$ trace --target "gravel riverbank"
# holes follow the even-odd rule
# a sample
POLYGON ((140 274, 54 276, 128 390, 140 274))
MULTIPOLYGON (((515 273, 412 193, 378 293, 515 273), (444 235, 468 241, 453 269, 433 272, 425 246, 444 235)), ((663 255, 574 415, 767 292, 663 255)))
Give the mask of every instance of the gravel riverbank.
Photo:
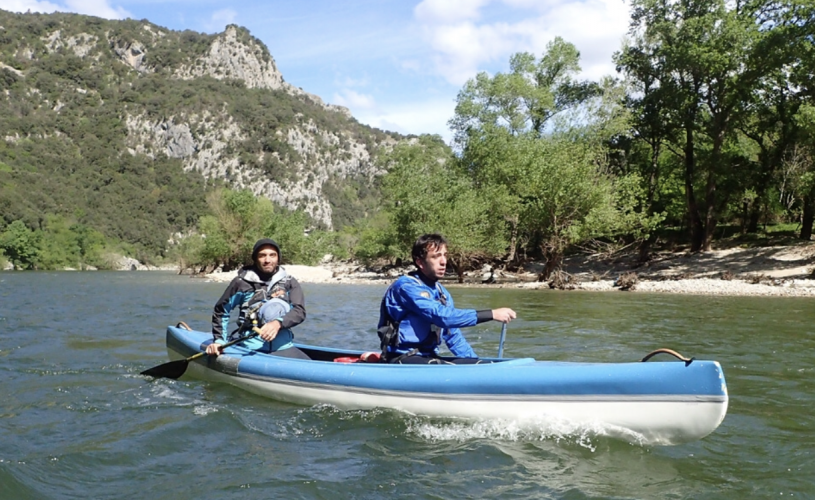
MULTIPOLYGON (((646 265, 638 265, 633 256, 625 256, 611 259, 580 255, 570 256, 563 261, 564 280, 560 289, 595 291, 621 291, 743 296, 815 296, 815 243, 793 246, 724 249, 700 254, 669 252, 657 254, 646 265)), ((284 265, 285 270, 304 283, 389 284, 399 276, 412 270, 412 267, 394 268, 379 273, 353 262, 333 262, 317 266, 284 265)), ((473 286, 536 289, 551 289, 553 283, 536 281, 542 265, 533 263, 518 273, 493 272, 488 268, 466 274, 465 283, 460 284, 454 279, 444 281, 446 286, 473 286)), ((235 276, 235 272, 207 274, 208 279, 216 281, 229 281, 235 276)))

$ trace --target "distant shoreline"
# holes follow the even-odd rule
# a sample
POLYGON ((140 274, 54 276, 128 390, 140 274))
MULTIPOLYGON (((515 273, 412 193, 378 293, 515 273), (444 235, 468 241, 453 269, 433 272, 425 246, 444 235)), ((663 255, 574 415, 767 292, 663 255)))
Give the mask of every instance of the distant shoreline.
MULTIPOLYGON (((682 252, 664 252, 655 254, 648 263, 638 264, 634 255, 612 256, 573 255, 564 259, 562 270, 567 274, 561 290, 603 292, 620 291, 617 280, 623 276, 632 286, 625 291, 648 293, 661 293, 730 296, 815 297, 815 243, 803 243, 799 245, 746 248, 732 248, 697 254, 682 252)), ((413 270, 412 266, 394 267, 378 272, 356 262, 331 262, 317 266, 283 265, 285 269, 302 283, 373 285, 388 286, 400 276, 413 270)), ((531 261, 520 272, 507 272, 486 268, 465 273, 465 283, 460 283, 450 273, 442 282, 446 287, 511 288, 530 290, 549 290, 550 282, 537 281, 544 264, 531 261)), ((161 271, 179 273, 175 265, 147 266, 129 258, 127 264, 118 271, 161 271)), ((195 276, 210 282, 227 282, 236 276, 236 271, 195 276)), ((77 269, 64 269, 65 272, 77 272, 77 269)))
MULTIPOLYGON (((815 244, 803 244, 799 246, 762 247, 747 249, 738 248, 718 250, 701 254, 691 254, 679 252, 658 254, 644 265, 638 266, 633 256, 610 258, 580 255, 570 256, 564 260, 563 269, 573 280, 565 285, 566 290, 604 292, 621 291, 614 283, 621 275, 636 279, 630 291, 645 293, 661 293, 734 296, 815 297, 815 244)), ((357 263, 341 262, 314 266, 284 265, 285 269, 302 283, 388 285, 401 275, 413 269, 409 267, 391 269, 386 272, 374 272, 357 263)), ((466 273, 464 284, 445 278, 444 285, 450 287, 550 289, 549 283, 536 281, 542 267, 541 263, 531 263, 520 273, 491 272, 487 269, 466 273), (491 276, 497 283, 482 283, 491 276)), ((210 281, 225 282, 231 280, 236 272, 208 274, 204 277, 210 281)))

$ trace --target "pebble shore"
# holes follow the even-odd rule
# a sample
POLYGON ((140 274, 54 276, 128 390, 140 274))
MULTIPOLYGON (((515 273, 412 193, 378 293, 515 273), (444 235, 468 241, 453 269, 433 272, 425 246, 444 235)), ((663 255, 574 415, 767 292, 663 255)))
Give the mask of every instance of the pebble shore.
MULTIPOLYGON (((754 284, 746 280, 735 279, 727 281, 721 279, 703 278, 666 281, 639 281, 631 292, 688 294, 707 295, 734 296, 815 296, 815 279, 801 279, 779 280, 772 282, 754 284)), ((590 282, 577 283, 575 290, 600 291, 620 291, 620 287, 614 287, 614 280, 602 280, 590 282)), ((549 288, 547 283, 529 283, 518 285, 519 288, 535 289, 540 288, 549 288)))
MULTIPOLYGON (((615 285, 619 277, 626 274, 635 277, 635 284, 626 290, 635 293, 662 293, 734 296, 815 297, 815 245, 803 245, 796 247, 769 247, 753 249, 729 249, 694 255, 677 253, 658 256, 644 266, 639 266, 630 258, 621 258, 614 260, 575 256, 565 259, 563 269, 572 277, 567 289, 572 290, 614 292, 621 291, 621 287, 615 285)), ((383 272, 375 272, 355 262, 331 262, 317 266, 284 265, 284 269, 303 283, 371 284, 388 285, 401 275, 411 271, 411 267, 393 268, 383 272)), ((517 273, 490 272, 488 268, 466 274, 465 284, 459 284, 454 280, 444 280, 445 286, 454 287, 459 286, 550 290, 550 283, 537 281, 537 275, 541 266, 532 264, 525 272, 517 273), (483 283, 492 277, 496 283, 483 283)), ((209 280, 224 282, 230 280, 237 274, 230 272, 206 275, 209 280)))

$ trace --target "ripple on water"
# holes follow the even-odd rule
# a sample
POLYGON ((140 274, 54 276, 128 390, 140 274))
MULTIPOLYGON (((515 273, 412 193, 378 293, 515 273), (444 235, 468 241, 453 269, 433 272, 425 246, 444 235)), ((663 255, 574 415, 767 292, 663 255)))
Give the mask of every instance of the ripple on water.
MULTIPOLYGON (((815 310, 810 299, 737 299, 652 295, 547 293, 542 291, 456 289, 452 291, 459 307, 514 307, 520 318, 510 326, 505 349, 506 356, 595 362, 637 360, 655 347, 671 347, 700 359, 718 359, 724 365, 732 401, 727 418, 715 433, 699 441, 673 447, 652 447, 614 429, 571 426, 554 420, 529 423, 432 419, 387 410, 341 411, 329 406, 299 407, 263 399, 226 385, 196 381, 146 380, 139 371, 165 362, 164 327, 181 319, 196 328, 207 328, 213 304, 226 285, 152 273, 23 273, 3 275, 4 288, 15 292, 1 297, 3 332, 0 336, 0 443, 0 499, 81 498, 403 498, 762 498, 812 495, 815 454, 811 352, 815 349, 815 310), (53 298, 45 315, 42 297, 53 298)), ((365 349, 377 344, 372 329, 383 287, 346 287, 307 285, 309 320, 298 328, 298 341, 365 349)), ((489 323, 468 329, 467 336, 478 353, 496 353, 499 328, 489 323)))

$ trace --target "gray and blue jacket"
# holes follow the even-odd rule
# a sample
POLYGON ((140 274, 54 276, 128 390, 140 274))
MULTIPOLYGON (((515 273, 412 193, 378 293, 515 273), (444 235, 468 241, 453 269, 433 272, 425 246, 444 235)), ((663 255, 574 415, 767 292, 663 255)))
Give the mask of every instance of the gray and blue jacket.
MULTIPOLYGON (((279 299, 284 301, 290 305, 290 309, 280 318, 282 329, 287 330, 303 322, 306 317, 304 295, 299 283, 295 278, 287 274, 284 269, 279 267, 277 271, 266 280, 262 279, 255 266, 253 265, 242 268, 228 286, 214 307, 212 318, 212 333, 214 341, 221 343, 228 341, 230 335, 228 329, 231 311, 238 306, 240 310, 237 324, 242 325, 245 320, 246 311, 249 307, 257 302, 279 299)), ((287 335, 279 335, 282 342, 285 336, 291 336, 290 330, 287 335)))

